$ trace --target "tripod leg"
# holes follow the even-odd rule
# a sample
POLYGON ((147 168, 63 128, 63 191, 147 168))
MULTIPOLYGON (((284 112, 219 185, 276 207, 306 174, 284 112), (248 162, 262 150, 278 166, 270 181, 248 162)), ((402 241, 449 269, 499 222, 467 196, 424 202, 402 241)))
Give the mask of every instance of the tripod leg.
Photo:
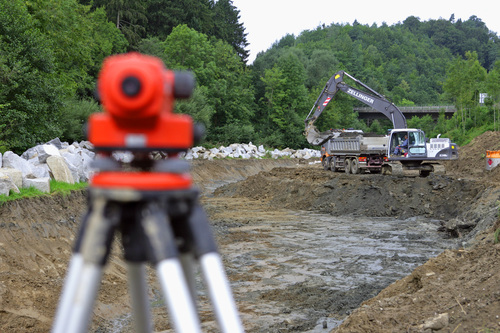
POLYGON ((193 299, 183 271, 172 230, 166 214, 154 203, 149 203, 145 209, 143 223, 145 232, 148 237, 151 248, 151 256, 156 265, 157 272, 167 305, 177 332, 186 333, 194 333, 201 332, 200 325, 193 299))
POLYGON ((108 257, 115 226, 117 219, 108 219, 105 213, 107 206, 107 201, 103 198, 97 198, 93 203, 92 208, 83 220, 79 234, 77 239, 73 257, 70 264, 68 275, 65 282, 53 329, 53 333, 74 332, 85 332, 92 312, 92 306, 100 283, 103 267, 108 257))
POLYGON ((243 332, 243 329, 226 275, 223 267, 221 258, 217 251, 215 243, 206 214, 200 205, 195 204, 191 215, 189 219, 189 227, 192 233, 194 243, 197 248, 200 263, 210 296, 213 304, 217 319, 222 331, 228 333, 243 332))
POLYGON ((178 260, 167 259, 158 263, 157 268, 159 278, 170 313, 171 313, 176 331, 185 333, 196 332, 201 332, 199 321, 189 288, 184 280, 184 275, 182 267, 178 260))
POLYGON ((99 287, 102 275, 102 267, 92 264, 86 264, 83 268, 78 288, 71 306, 72 306, 71 312, 69 316, 70 320, 68 324, 68 328, 67 332, 83 333, 86 332, 93 306, 94 301, 99 287))
POLYGON ((192 253, 181 253, 180 255, 180 259, 184 274, 190 290, 192 297, 194 303, 196 304, 197 300, 196 293, 196 284, 194 266, 195 268, 195 259, 192 253))
POLYGON ((200 263, 207 286, 216 314, 218 323, 221 327, 222 332, 243 332, 242 326, 232 294, 229 283, 226 276, 220 256, 216 253, 212 252, 204 255, 200 259, 200 263))
POLYGON ((134 316, 135 332, 152 332, 152 323, 150 317, 150 311, 149 300, 147 296, 147 285, 145 277, 145 268, 144 264, 138 263, 134 263, 128 262, 128 279, 134 316))
POLYGON ((51 333, 65 333, 69 318, 69 314, 71 310, 72 296, 71 290, 76 290, 78 284, 79 278, 81 274, 83 266, 83 258, 81 254, 75 253, 71 259, 68 269, 68 271, 63 287, 61 299, 58 306, 55 319, 53 328, 51 333))

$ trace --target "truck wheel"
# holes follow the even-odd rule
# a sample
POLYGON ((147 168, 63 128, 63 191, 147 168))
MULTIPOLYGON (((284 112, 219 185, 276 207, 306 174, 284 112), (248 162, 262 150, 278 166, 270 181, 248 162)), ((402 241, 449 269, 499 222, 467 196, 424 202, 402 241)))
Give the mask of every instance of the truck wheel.
POLYGON ((352 174, 358 174, 362 171, 361 170, 359 166, 359 162, 356 157, 351 160, 351 170, 352 174))
POLYGON ((330 168, 332 172, 336 172, 337 171, 336 160, 335 162, 335 157, 332 157, 330 161, 330 168))
POLYGON ((344 161, 344 166, 345 172, 346 174, 350 174, 351 172, 351 160, 347 158, 344 161))
POLYGON ((326 157, 326 156, 322 158, 321 163, 322 161, 322 167, 323 165, 324 170, 328 170, 330 169, 330 165, 331 157, 326 157))

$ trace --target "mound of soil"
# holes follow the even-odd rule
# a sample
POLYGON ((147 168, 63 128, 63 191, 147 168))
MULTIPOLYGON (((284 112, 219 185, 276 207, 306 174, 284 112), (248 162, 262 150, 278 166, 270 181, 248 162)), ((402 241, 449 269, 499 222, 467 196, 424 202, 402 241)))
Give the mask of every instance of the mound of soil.
POLYGON ((468 144, 462 147, 459 147, 459 159, 455 161, 445 162, 447 174, 457 177, 470 178, 487 182, 500 182, 500 168, 496 168, 490 171, 486 171, 486 161, 485 156, 487 150, 500 150, 500 132, 488 131, 475 138, 468 144))
POLYGON ((342 173, 318 172, 318 166, 309 166, 298 169, 282 168, 276 168, 269 172, 257 174, 248 178, 241 182, 225 186, 216 190, 214 195, 223 196, 241 196, 257 199, 269 200, 272 205, 276 207, 306 210, 312 210, 323 213, 329 213, 336 216, 350 214, 378 217, 383 216, 406 218, 413 216, 423 216, 442 219, 449 219, 460 215, 484 187, 476 182, 467 180, 457 180, 444 176, 432 176, 425 178, 402 178, 379 175, 346 175, 342 173))

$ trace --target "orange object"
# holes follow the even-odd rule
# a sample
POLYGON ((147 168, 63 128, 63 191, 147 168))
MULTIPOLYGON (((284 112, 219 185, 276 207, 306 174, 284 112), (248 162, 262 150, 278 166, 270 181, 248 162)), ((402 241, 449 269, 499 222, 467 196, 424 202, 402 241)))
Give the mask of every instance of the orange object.
POLYGON ((130 53, 110 57, 105 60, 98 80, 98 88, 102 103, 106 111, 116 117, 122 118, 130 120, 136 118, 145 118, 158 115, 162 111, 171 112, 174 100, 173 96, 174 72, 167 71, 160 59, 136 53, 130 53))
POLYGON ((489 171, 490 171, 500 165, 500 151, 486 151, 486 170, 489 171))
POLYGON ((193 180, 189 174, 158 173, 140 172, 100 172, 91 178, 90 185, 95 188, 118 189, 124 190, 128 189, 137 190, 164 191, 190 189, 193 180))
POLYGON ((161 60, 157 58, 137 53, 110 56, 105 60, 98 79, 98 90, 105 112, 92 114, 89 119, 87 135, 89 141, 93 143, 96 150, 156 150, 179 151, 186 150, 194 144, 193 122, 190 116, 172 113, 175 99, 175 73, 165 68, 161 60))
POLYGON ((500 158, 500 150, 498 151, 486 151, 486 158, 500 158))

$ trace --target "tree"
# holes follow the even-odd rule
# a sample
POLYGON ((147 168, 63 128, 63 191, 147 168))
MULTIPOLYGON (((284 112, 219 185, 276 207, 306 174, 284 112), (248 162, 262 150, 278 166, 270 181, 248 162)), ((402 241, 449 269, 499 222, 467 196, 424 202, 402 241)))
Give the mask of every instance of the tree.
POLYGON ((265 115, 264 122, 267 129, 272 128, 271 121, 281 129, 286 125, 282 116, 284 111, 282 105, 286 95, 284 88, 287 80, 283 77, 284 73, 276 66, 271 69, 265 70, 265 74, 261 79, 265 85, 265 115))
POLYGON ((458 110, 460 115, 460 122, 462 130, 462 134, 464 134, 466 129, 466 125, 469 119, 475 123, 476 119, 476 115, 474 107, 478 102, 480 83, 485 81, 486 77, 486 70, 480 65, 475 52, 467 52, 466 55, 467 59, 463 59, 458 56, 448 69, 448 77, 444 83, 445 92, 450 96, 458 110))
POLYGON ((500 121, 500 64, 500 60, 497 60, 494 65, 493 69, 488 73, 486 81, 486 86, 488 94, 488 98, 486 104, 491 108, 493 115, 493 129, 496 130, 500 129, 499 123, 500 121))
POLYGON ((237 140, 237 128, 244 129, 247 137, 253 135, 253 127, 251 121, 253 114, 253 90, 250 83, 250 73, 231 45, 214 38, 209 39, 206 35, 200 33, 190 28, 186 25, 180 25, 174 29, 165 41, 164 59, 168 67, 174 69, 188 69, 193 71, 199 87, 203 87, 202 91, 205 98, 198 100, 209 105, 208 110, 213 110, 210 120, 211 124, 207 136, 210 141, 237 140))
MULTIPOLYGON (((141 38, 145 37, 148 20, 147 15, 146 17, 147 9, 146 5, 143 1, 131 0, 92 0, 91 2, 93 8, 104 8, 107 14, 108 19, 116 25, 128 42, 130 50, 136 50, 141 38)), ((89 1, 83 1, 84 3, 89 1)))
POLYGON ((171 33, 173 29, 179 25, 185 24, 190 28, 207 35, 211 35, 214 28, 213 16, 214 14, 212 10, 213 0, 185 0, 181 1, 171 0, 145 0, 147 10, 146 15, 148 20, 148 24, 146 30, 148 37, 157 37, 163 41, 171 33))
POLYGON ((72 97, 76 93, 80 96, 90 96, 94 89, 95 79, 104 57, 117 52, 124 52, 127 43, 118 30, 106 18, 102 9, 91 12, 90 7, 78 4, 76 0, 46 0, 27 2, 27 9, 31 14, 34 25, 46 38, 49 48, 53 50, 55 68, 59 80, 67 91, 67 96, 72 97))
POLYGON ((50 46, 50 41, 45 38, 35 26, 23 0, 0 1, 0 144, 16 152, 21 152, 25 149, 37 143, 50 140, 61 133, 58 126, 63 93, 55 75, 55 57, 50 46))
POLYGON ((303 65, 296 54, 292 52, 289 52, 279 60, 272 69, 266 70, 265 75, 262 79, 265 85, 266 94, 265 92, 267 113, 270 120, 274 126, 269 126, 268 133, 282 140, 278 143, 293 148, 301 147, 305 143, 302 135, 303 127, 303 121, 311 104, 308 95, 307 90, 304 84, 305 80, 305 70, 303 65))
POLYGON ((233 46, 239 56, 241 57, 242 61, 246 63, 250 52, 245 48, 249 45, 246 38, 247 34, 243 25, 240 21, 239 11, 233 4, 233 0, 219 0, 213 5, 214 17, 214 36, 224 41, 233 46))

